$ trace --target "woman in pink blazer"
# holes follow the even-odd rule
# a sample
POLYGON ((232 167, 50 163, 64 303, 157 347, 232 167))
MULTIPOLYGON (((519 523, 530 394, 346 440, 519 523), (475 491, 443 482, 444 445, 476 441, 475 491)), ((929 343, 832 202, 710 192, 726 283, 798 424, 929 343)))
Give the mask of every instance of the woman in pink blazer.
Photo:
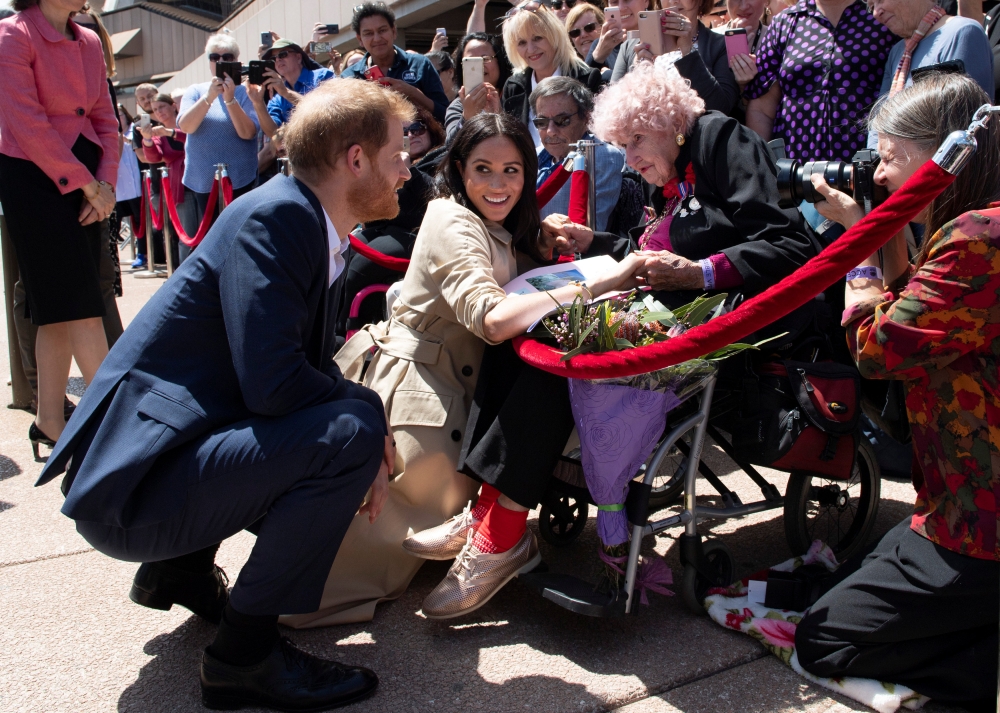
POLYGON ((114 186, 118 161, 118 126, 108 89, 102 45, 96 33, 79 26, 70 18, 83 9, 84 0, 12 0, 17 14, 0 22, 0 180, 0 197, 27 296, 27 316, 39 327, 36 345, 38 372, 38 410, 29 434, 37 459, 39 442, 52 446, 64 429, 63 403, 71 361, 74 356, 88 385, 108 350, 101 317, 106 313, 99 282, 99 264, 102 247, 100 224, 115 207, 114 186))

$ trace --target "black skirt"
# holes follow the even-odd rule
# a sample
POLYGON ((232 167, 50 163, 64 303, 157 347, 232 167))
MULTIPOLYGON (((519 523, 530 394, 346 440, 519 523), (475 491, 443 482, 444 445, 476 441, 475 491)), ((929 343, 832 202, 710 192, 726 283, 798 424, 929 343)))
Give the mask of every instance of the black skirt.
MULTIPOLYGON (((80 189, 62 195, 55 183, 33 162, 0 154, 0 201, 17 258, 19 271, 27 296, 26 314, 36 326, 105 316, 105 308, 99 281, 101 251, 108 246, 102 244, 100 222, 83 227, 79 222, 79 213, 85 197, 80 189)), ((81 135, 72 148, 73 154, 92 174, 96 174, 102 149, 81 135)))

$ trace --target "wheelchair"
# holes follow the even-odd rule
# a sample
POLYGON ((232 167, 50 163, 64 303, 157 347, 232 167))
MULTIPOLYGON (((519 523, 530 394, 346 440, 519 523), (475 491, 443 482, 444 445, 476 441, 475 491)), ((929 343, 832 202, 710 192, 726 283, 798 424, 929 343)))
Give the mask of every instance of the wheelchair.
MULTIPOLYGON (((577 613, 597 617, 619 616, 633 613, 642 538, 683 526, 679 541, 684 574, 680 587, 684 604, 694 613, 704 614, 703 601, 710 588, 728 586, 735 580, 736 568, 732 553, 721 540, 703 540, 696 529, 700 521, 737 518, 765 511, 783 508, 785 538, 793 554, 804 554, 815 539, 823 540, 842 562, 864 546, 872 531, 878 514, 881 475, 873 446, 858 429, 853 435, 854 454, 849 464, 833 473, 820 448, 808 453, 805 462, 792 469, 784 494, 768 481, 735 442, 741 423, 739 415, 746 402, 744 373, 755 357, 740 355, 702 383, 700 391, 667 415, 663 433, 654 452, 630 482, 625 507, 632 534, 623 587, 617 591, 597 591, 592 583, 563 574, 538 570, 520 576, 519 580, 552 602, 577 613), (761 500, 744 504, 701 457, 708 436, 762 492, 761 500), (704 482, 718 495, 719 506, 698 505, 697 496, 703 494, 704 482), (658 511, 680 502, 681 512, 660 517, 658 511)), ((579 449, 569 449, 558 464, 539 512, 540 537, 554 547, 569 547, 585 529, 592 500, 582 473, 579 449)), ((816 337, 788 344, 784 355, 816 360, 822 351, 813 347, 816 337)))

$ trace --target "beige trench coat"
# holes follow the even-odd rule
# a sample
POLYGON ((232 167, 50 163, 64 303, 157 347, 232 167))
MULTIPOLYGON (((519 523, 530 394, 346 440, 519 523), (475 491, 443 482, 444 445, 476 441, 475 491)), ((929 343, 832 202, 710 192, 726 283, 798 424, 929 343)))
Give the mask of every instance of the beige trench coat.
POLYGON ((400 545, 407 535, 438 525, 462 510, 478 491, 479 483, 455 471, 486 339, 483 328, 485 314, 506 295, 501 287, 518 274, 511 235, 501 225, 483 220, 451 199, 437 199, 429 203, 400 293, 388 322, 371 325, 348 341, 335 358, 347 378, 358 379, 365 354, 374 344, 378 349, 363 382, 381 396, 398 449, 386 507, 373 525, 364 514, 355 517, 339 550, 325 587, 319 610, 315 613, 281 617, 282 624, 303 628, 372 620, 377 602, 400 597, 423 562, 405 552, 400 545))

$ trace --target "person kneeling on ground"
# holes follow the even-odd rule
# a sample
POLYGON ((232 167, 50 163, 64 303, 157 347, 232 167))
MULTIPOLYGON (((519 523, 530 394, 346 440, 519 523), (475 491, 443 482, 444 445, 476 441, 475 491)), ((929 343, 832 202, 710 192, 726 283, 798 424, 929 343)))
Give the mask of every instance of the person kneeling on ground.
POLYGON ((371 695, 379 682, 373 672, 320 659, 299 650, 278 635, 277 615, 314 611, 343 536, 370 487, 373 495, 362 509, 373 520, 382 509, 395 456, 382 401, 376 392, 345 379, 332 359, 337 312, 342 301, 345 237, 356 223, 392 216, 398 209, 395 189, 410 175, 404 163, 403 126, 413 119, 410 105, 397 95, 371 83, 332 81, 301 100, 284 139, 294 176, 277 176, 249 197, 236 200, 227 208, 200 246, 150 302, 105 359, 37 481, 40 486, 65 471, 63 513, 77 521, 77 530, 97 550, 116 559, 141 562, 129 597, 141 605, 165 610, 178 603, 219 626, 215 640, 205 651, 201 667, 202 700, 212 709, 257 705, 284 710, 323 710, 371 695), (213 562, 220 543, 246 527, 257 533, 257 542, 230 595, 224 573, 213 562))
MULTIPOLYGON (((796 629, 796 649, 802 668, 820 677, 864 677, 904 685, 935 700, 978 704, 991 712, 997 701, 998 611, 1000 472, 998 358, 1000 344, 1000 210, 987 208, 1000 198, 1000 123, 977 132, 978 149, 958 179, 919 216, 928 237, 911 267, 901 235, 886 246, 880 275, 878 252, 848 274, 844 319, 850 349, 864 378, 904 380, 915 458, 914 483, 918 490, 914 514, 888 532, 870 554, 846 562, 836 572, 837 583, 813 605, 796 629)), ((967 76, 939 75, 918 82, 876 106, 869 124, 878 133, 881 161, 874 179, 894 192, 932 156, 951 131, 967 129, 977 108, 990 102, 984 91, 967 76)), ((851 198, 814 181, 829 203, 817 207, 849 226, 863 217, 851 198)))

